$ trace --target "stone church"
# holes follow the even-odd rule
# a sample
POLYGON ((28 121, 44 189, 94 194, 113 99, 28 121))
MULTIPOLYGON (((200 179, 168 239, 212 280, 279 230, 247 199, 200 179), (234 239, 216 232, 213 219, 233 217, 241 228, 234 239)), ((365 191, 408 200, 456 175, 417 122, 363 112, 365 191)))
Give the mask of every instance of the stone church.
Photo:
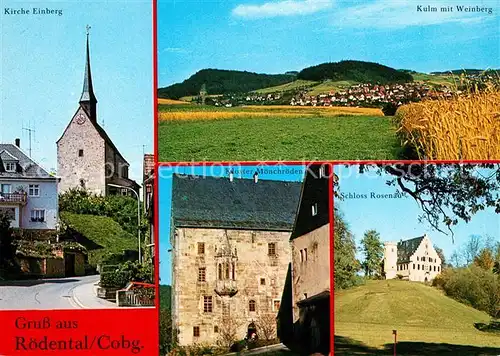
POLYGON ((390 279, 399 278, 412 281, 428 282, 432 280, 441 272, 442 262, 429 237, 426 235, 394 243, 396 242, 386 242, 384 245, 384 253, 383 268, 386 279, 390 279))
POLYGON ((89 41, 89 34, 87 33, 85 70, 83 88, 78 108, 57 143, 58 175, 61 179, 58 192, 64 192, 72 188, 80 188, 99 195, 118 194, 131 194, 126 188, 130 188, 139 193, 140 186, 128 177, 129 164, 119 151, 105 131, 97 122, 97 100, 93 89, 90 60, 89 41))
POLYGON ((290 240, 301 192, 301 183, 266 180, 260 180, 256 173, 253 179, 237 179, 230 174, 230 178, 202 177, 174 175, 172 185, 171 227, 172 265, 172 321, 173 335, 180 345, 188 345, 196 343, 214 344, 218 342, 225 342, 232 337, 239 341, 256 332, 263 339, 276 337, 276 319, 280 306, 288 268, 291 258, 290 240))

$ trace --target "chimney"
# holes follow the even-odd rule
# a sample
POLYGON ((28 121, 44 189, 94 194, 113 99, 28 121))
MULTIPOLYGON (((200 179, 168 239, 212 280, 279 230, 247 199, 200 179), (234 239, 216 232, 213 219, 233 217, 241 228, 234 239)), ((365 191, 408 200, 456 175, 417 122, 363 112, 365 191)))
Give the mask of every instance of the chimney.
POLYGON ((20 147, 20 140, 21 139, 17 138, 15 140, 15 144, 19 149, 20 147))
POLYGON ((253 176, 255 184, 256 183, 258 182, 258 174, 256 171, 253 176))
POLYGON ((229 178, 230 182, 233 182, 234 178, 234 174, 232 170, 231 170, 229 174, 229 178))

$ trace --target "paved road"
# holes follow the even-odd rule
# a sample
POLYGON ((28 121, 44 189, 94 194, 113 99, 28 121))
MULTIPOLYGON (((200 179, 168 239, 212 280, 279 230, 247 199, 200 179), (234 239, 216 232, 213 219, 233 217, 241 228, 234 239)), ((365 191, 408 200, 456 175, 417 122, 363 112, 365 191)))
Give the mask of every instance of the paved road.
POLYGON ((0 310, 61 309, 77 309, 86 308, 92 309, 113 308, 117 305, 101 299, 95 296, 95 285, 99 280, 99 276, 93 276, 60 278, 37 280, 15 281, 0 281, 0 310))

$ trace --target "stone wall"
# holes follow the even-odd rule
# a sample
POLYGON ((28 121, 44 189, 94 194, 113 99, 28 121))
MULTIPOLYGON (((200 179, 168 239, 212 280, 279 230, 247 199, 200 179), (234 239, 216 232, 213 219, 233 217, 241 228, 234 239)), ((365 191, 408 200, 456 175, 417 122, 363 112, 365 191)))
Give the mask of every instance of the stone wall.
POLYGON ((306 234, 292 240, 292 279, 293 301, 293 321, 296 322, 299 317, 299 309, 296 303, 301 300, 312 297, 322 292, 330 290, 330 225, 326 224, 306 234))
POLYGON ((180 345, 187 345, 195 343, 205 343, 214 344, 224 332, 234 331, 238 339, 243 339, 246 335, 249 325, 253 322, 258 327, 261 323, 275 328, 276 318, 290 260, 290 246, 289 242, 290 232, 280 232, 193 228, 177 228, 172 241, 173 249, 173 281, 172 285, 173 325, 178 330, 177 337, 180 345), (218 288, 218 265, 219 259, 216 255, 226 248, 236 255, 234 280, 229 283, 238 290, 234 296, 225 295, 221 296, 214 291, 218 288), (204 296, 212 298, 212 312, 204 311, 204 296), (198 277, 200 267, 205 269, 205 282, 199 282, 198 277), (269 243, 275 243, 275 255, 269 255, 269 243), (199 242, 204 244, 204 253, 199 253, 199 242), (255 301, 255 311, 250 311, 250 301, 255 301), (194 336, 194 327, 199 329, 199 336, 194 336))
POLYGON ((64 277, 65 275, 65 266, 64 259, 62 258, 47 258, 43 260, 44 272, 45 273, 44 277, 64 277))
POLYGON ((92 123, 83 109, 79 108, 67 128, 57 145, 58 175, 61 179, 59 186, 59 191, 63 192, 71 188, 80 187, 82 178, 84 180, 86 189, 94 193, 101 194, 105 194, 105 142, 92 123), (79 124, 77 119, 81 113, 87 118, 83 123, 79 124), (83 156, 79 156, 79 150, 83 150, 83 156))

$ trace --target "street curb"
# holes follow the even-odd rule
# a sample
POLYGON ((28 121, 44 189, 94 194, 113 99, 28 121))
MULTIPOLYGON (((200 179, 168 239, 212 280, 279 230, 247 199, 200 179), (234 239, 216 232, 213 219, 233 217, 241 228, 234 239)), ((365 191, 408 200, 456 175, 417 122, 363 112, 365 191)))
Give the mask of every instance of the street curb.
POLYGON ((75 304, 82 309, 89 309, 79 300, 74 291, 79 286, 75 286, 71 291, 71 296, 72 302, 73 300, 75 304))

